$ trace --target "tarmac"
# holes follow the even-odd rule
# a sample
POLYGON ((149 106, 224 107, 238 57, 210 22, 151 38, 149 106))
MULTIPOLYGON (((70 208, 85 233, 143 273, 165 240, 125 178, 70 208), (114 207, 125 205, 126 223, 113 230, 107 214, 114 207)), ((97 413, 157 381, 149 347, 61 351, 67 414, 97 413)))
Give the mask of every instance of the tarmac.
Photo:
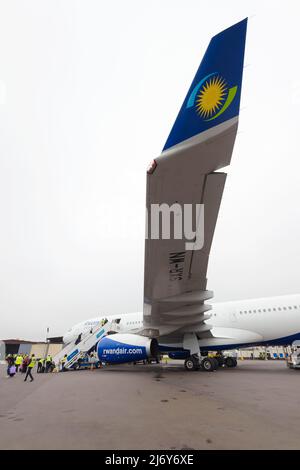
POLYGON ((112 366, 98 370, 71 371, 64 373, 34 374, 35 382, 24 382, 22 373, 7 380, 5 366, 0 366, 0 449, 105 449, 109 450, 144 449, 299 449, 300 413, 300 371, 288 369, 284 361, 249 361, 240 361, 237 369, 220 369, 211 373, 201 371, 187 372, 180 361, 172 361, 167 365, 135 365, 112 366))

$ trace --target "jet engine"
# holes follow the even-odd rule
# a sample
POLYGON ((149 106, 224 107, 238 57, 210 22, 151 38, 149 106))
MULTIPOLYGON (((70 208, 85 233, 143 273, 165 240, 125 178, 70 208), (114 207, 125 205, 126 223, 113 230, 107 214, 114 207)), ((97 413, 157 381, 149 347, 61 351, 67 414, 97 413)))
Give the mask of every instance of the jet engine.
POLYGON ((97 346, 97 352, 100 361, 113 364, 117 364, 133 362, 147 359, 151 357, 157 357, 159 350, 157 340, 142 336, 133 334, 122 334, 118 333, 106 336, 100 340, 97 346))

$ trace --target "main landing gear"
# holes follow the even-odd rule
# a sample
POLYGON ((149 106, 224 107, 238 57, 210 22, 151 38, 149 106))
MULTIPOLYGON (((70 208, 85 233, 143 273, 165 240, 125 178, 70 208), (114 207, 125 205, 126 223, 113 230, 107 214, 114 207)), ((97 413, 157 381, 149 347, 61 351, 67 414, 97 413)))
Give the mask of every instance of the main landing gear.
POLYGON ((225 366, 229 368, 233 368, 237 366, 237 360, 233 357, 226 354, 224 355, 222 351, 218 352, 212 357, 208 356, 208 351, 201 351, 199 345, 199 339, 195 333, 185 333, 183 340, 183 349, 189 352, 190 356, 186 359, 184 364, 187 371, 192 371, 200 369, 207 372, 213 372, 216 368, 225 366))
POLYGON ((201 369, 207 372, 212 372, 217 369, 218 365, 218 362, 213 358, 208 357, 200 358, 195 355, 193 355, 186 359, 184 364, 187 371, 192 371, 201 369))
POLYGON ((232 368, 237 366, 237 360, 235 358, 231 357, 226 357, 225 360, 225 364, 228 368, 232 368))
POLYGON ((220 367, 233 368, 237 366, 237 361, 234 357, 226 356, 228 357, 220 356, 212 357, 204 356, 200 356, 196 354, 187 358, 184 363, 186 370, 191 371, 198 370, 202 370, 208 372, 212 372, 220 367))
POLYGON ((197 335, 194 333, 185 333, 183 340, 183 347, 185 350, 189 350, 191 355, 185 360, 185 368, 190 371, 202 369, 203 370, 209 372, 216 370, 218 366, 218 362, 214 359, 206 356, 202 356, 199 345, 199 341, 197 335))
POLYGON ((198 370, 200 369, 200 363, 198 359, 193 356, 190 356, 190 357, 186 359, 184 364, 186 369, 189 371, 198 370))

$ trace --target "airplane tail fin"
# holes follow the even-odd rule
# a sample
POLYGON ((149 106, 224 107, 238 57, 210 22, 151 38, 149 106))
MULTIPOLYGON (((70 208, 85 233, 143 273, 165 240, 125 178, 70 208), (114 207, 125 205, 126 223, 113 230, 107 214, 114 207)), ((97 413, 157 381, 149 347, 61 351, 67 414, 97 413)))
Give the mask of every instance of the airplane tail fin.
POLYGON ((244 56, 247 22, 247 18, 218 34, 212 38, 182 106, 164 147, 163 151, 213 127, 239 115, 244 56))

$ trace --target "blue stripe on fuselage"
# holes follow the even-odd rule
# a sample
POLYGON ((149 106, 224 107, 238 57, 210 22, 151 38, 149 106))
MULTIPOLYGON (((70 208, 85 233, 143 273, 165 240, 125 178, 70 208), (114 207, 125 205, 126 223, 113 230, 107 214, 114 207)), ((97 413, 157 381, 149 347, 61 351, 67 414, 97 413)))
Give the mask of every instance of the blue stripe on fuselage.
MULTIPOLYGON (((300 332, 291 335, 261 342, 241 343, 218 345, 204 347, 203 345, 201 348, 202 351, 213 351, 233 349, 237 349, 258 346, 286 346, 290 345, 295 341, 300 339, 300 332)), ((179 348, 165 345, 159 345, 159 349, 162 353, 166 352, 185 351, 188 351, 183 348, 179 348)))

